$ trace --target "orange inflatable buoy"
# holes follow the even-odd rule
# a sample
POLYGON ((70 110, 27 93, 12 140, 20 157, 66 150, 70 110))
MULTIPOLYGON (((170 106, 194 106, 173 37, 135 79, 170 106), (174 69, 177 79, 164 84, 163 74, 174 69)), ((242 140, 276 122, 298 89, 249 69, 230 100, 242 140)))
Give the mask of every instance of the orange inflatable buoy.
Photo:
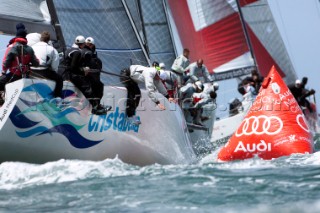
POLYGON ((263 159, 268 159, 277 158, 283 156, 287 156, 296 153, 313 153, 313 144, 311 132, 305 117, 294 97, 276 70, 274 65, 268 75, 263 82, 259 93, 246 116, 235 133, 231 137, 228 142, 220 151, 218 155, 218 160, 227 161, 251 158, 257 156, 263 159))

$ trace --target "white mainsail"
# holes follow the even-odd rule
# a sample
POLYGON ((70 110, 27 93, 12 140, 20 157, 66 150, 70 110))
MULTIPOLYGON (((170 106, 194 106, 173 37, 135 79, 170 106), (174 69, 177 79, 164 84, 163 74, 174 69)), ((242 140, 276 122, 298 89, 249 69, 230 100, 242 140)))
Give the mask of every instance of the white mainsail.
POLYGON ((56 35, 53 27, 50 22, 51 20, 48 10, 47 6, 46 1, 42 0, 0 0, 0 32, 7 34, 11 34, 11 35, 16 33, 15 27, 17 23, 22 22, 24 23, 29 33, 30 32, 41 32, 45 30, 50 32, 52 36, 52 39, 56 39, 56 35))
POLYGON ((267 0, 250 1, 249 3, 245 3, 248 1, 240 1, 241 5, 241 9, 243 13, 244 19, 247 26, 254 53, 256 58, 257 63, 260 73, 265 77, 268 73, 272 65, 276 66, 278 71, 281 73, 283 78, 287 84, 292 83, 297 79, 297 76, 287 50, 285 46, 273 16, 271 12, 270 7, 267 0))

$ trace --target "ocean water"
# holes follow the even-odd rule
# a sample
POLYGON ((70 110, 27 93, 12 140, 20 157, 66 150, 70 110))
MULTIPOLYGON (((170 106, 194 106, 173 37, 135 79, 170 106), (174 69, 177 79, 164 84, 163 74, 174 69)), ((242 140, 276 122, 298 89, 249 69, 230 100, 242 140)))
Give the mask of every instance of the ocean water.
POLYGON ((5 162, 0 165, 0 212, 154 212, 217 212, 276 213, 298 213, 302 212, 313 213, 320 213, 320 152, 303 155, 297 155, 266 161, 257 158, 240 161, 224 163, 216 162, 217 150, 194 164, 176 165, 152 165, 144 167, 133 166, 122 162, 118 159, 110 159, 98 162, 70 160, 61 160, 40 165, 15 162, 5 162))

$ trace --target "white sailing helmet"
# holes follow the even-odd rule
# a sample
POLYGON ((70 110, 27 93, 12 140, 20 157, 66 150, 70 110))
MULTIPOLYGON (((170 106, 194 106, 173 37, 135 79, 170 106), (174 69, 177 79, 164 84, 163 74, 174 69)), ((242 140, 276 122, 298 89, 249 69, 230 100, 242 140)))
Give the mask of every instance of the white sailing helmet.
POLYGON ((160 62, 159 67, 164 69, 165 68, 165 64, 163 63, 161 63, 160 62))
POLYGON ((213 85, 214 92, 215 90, 216 92, 219 88, 219 85, 216 81, 213 85))
POLYGON ((85 43, 85 39, 84 36, 80 35, 75 38, 75 42, 73 43, 77 44, 81 44, 85 43))
POLYGON ((203 90, 203 83, 202 85, 201 81, 197 81, 194 83, 199 90, 203 90))
POLYGON ((86 43, 95 44, 94 39, 91 37, 87 37, 85 40, 86 43))

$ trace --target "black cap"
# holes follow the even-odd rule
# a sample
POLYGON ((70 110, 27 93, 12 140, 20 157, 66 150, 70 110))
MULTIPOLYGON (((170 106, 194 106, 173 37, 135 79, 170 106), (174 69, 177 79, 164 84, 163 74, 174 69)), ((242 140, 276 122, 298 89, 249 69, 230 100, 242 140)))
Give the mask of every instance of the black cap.
POLYGON ((23 29, 19 29, 16 33, 16 37, 21 37, 25 38, 27 34, 27 31, 23 29))
POLYGON ((17 29, 16 33, 16 37, 21 37, 25 38, 27 34, 27 31, 24 24, 22 23, 18 23, 16 26, 16 31, 17 29))
POLYGON ((156 61, 155 60, 152 64, 153 67, 159 67, 159 63, 156 61))
POLYGON ((307 77, 303 77, 302 79, 302 83, 306 84, 308 82, 308 78, 307 77))
POLYGON ((20 28, 21 29, 25 30, 26 29, 24 24, 22 23, 18 23, 16 26, 16 28, 17 32, 20 28))

